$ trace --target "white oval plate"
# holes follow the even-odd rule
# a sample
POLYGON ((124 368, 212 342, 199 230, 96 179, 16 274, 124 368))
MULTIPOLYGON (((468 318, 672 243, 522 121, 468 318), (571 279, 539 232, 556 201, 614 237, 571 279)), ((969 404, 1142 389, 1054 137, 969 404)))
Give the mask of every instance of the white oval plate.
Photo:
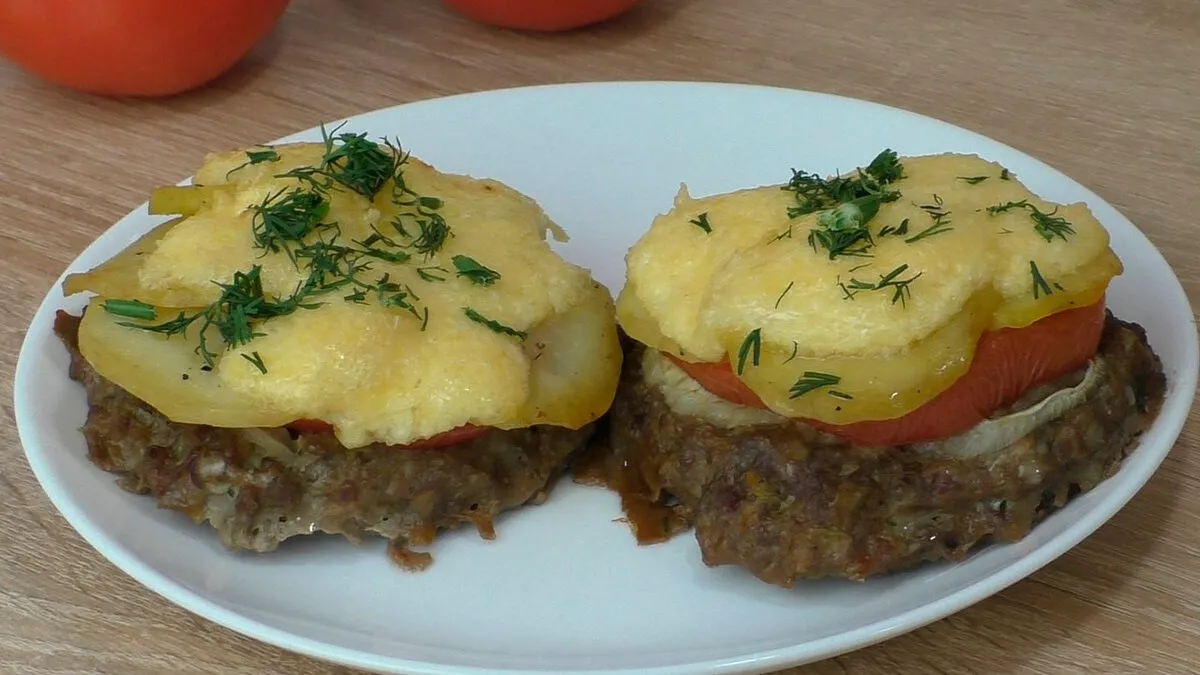
MULTIPOLYGON (((353 117, 346 129, 393 136, 442 170, 499 179, 535 197, 574 238, 560 249, 615 291, 623 284, 623 254, 657 214, 668 209, 681 181, 701 195, 786 180, 792 167, 825 173, 866 162, 885 146, 905 154, 972 151, 1009 166, 1035 190, 1053 201, 1086 201, 1109 230, 1127 272, 1112 285, 1109 304, 1120 317, 1143 324, 1166 367, 1170 391, 1160 417, 1118 474, 1044 522, 1019 544, 990 546, 959 565, 933 565, 860 584, 833 581, 803 584, 792 592, 768 586, 735 569, 706 569, 689 535, 655 547, 636 547, 611 493, 561 482, 548 504, 511 513, 498 524, 499 540, 488 544, 469 531, 452 533, 434 547, 435 563, 425 574, 402 574, 388 562, 382 541, 357 548, 333 536, 291 541, 274 554, 258 556, 226 553, 212 532, 117 488, 112 477, 89 465, 79 429, 87 414, 84 392, 67 377, 68 356, 50 329, 56 308, 80 309, 82 299, 64 299, 56 285, 48 294, 29 328, 16 371, 16 418, 29 462, 52 502, 91 545, 139 582, 177 604, 246 635, 318 658, 380 672, 449 675, 493 673, 759 673, 828 657, 899 635, 966 607, 1016 582, 1067 551, 1111 517, 1147 481, 1174 443, 1190 408, 1197 380, 1197 344, 1191 309, 1178 281, 1157 250, 1125 217, 1080 184, 1012 148, 942 122, 870 103, 798 91, 712 84, 620 83, 571 85, 488 92, 405 105, 353 117)), ((142 206, 105 233, 70 266, 71 271, 90 269, 157 223, 142 206)), ((286 140, 318 138, 313 129, 286 140)))

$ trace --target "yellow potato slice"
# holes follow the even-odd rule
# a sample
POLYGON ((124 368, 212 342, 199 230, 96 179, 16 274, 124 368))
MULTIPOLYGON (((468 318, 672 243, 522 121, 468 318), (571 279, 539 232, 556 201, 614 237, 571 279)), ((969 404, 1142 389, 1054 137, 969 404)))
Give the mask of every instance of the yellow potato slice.
MULTIPOLYGON (((284 411, 275 410, 254 404, 223 385, 215 373, 203 369, 204 361, 195 350, 198 343, 198 325, 188 330, 187 335, 168 336, 119 325, 129 320, 111 314, 103 309, 104 298, 97 297, 89 304, 79 329, 79 351, 99 375, 116 382, 129 393, 147 403, 175 422, 227 427, 278 427, 294 419, 284 411)), ((210 329, 209 345, 222 344, 215 330, 210 329)), ((160 316, 165 321, 172 316, 160 316)))
POLYGON ((90 292, 103 296, 127 299, 141 299, 143 292, 138 273, 146 256, 154 251, 161 240, 177 225, 184 221, 184 216, 165 222, 151 230, 117 255, 88 272, 69 274, 62 284, 63 293, 67 296, 83 292, 90 292))
POLYGON ((622 354, 613 317, 613 301, 605 288, 597 284, 586 300, 564 313, 552 317, 530 332, 524 343, 526 352, 531 361, 530 394, 521 415, 509 428, 540 424, 579 428, 597 419, 608 410, 614 396, 622 360, 622 354))

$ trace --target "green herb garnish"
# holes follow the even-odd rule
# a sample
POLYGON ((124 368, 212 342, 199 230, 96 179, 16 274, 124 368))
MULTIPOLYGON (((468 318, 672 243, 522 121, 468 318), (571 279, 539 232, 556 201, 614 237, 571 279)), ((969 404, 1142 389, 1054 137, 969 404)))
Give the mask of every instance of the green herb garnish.
POLYGON ((328 214, 330 203, 318 192, 295 189, 288 191, 278 191, 267 196, 261 204, 249 207, 252 212, 251 226, 255 245, 274 253, 283 251, 294 259, 292 249, 309 235, 314 232, 328 214))
POLYGON ((930 226, 909 238, 905 239, 905 243, 914 243, 928 237, 948 232, 952 230, 950 218, 951 213, 944 208, 944 203, 941 197, 936 192, 933 196, 933 204, 916 205, 929 215, 932 221, 930 226))
POLYGON ((903 167, 894 151, 887 149, 880 153, 866 168, 859 171, 853 176, 839 176, 826 180, 817 175, 793 169, 792 179, 783 189, 794 193, 797 204, 788 210, 789 217, 793 218, 823 210, 870 195, 877 195, 886 203, 899 198, 899 193, 884 189, 887 185, 904 177, 903 167))
POLYGON ((1052 242, 1056 236, 1066 242, 1068 234, 1076 234, 1069 221, 1056 215, 1057 209, 1049 213, 1044 213, 1032 206, 1030 215, 1035 224, 1034 230, 1048 242, 1052 242))
POLYGON ((908 218, 904 218, 899 225, 895 226, 888 225, 880 229, 879 235, 880 237, 889 236, 904 236, 908 234, 910 221, 908 218))
POLYGON ((841 382, 841 377, 826 373, 811 371, 805 371, 792 387, 789 392, 790 398, 794 399, 821 388, 835 386, 841 382))
POLYGON ((774 309, 778 309, 780 304, 785 296, 790 292, 794 285, 794 281, 788 283, 788 285, 778 297, 774 305, 774 309))
MULTIPOLYGON (((900 192, 886 189, 889 184, 904 177, 903 167, 894 151, 885 149, 864 169, 860 169, 855 176, 839 176, 826 180, 816 175, 793 169, 793 177, 783 189, 794 192, 796 205, 788 208, 789 217, 794 218, 824 210, 815 228, 809 233, 808 242, 816 251, 819 245, 827 250, 831 260, 840 255, 866 256, 870 247, 874 245, 867 223, 878 213, 881 204, 894 201, 900 197, 900 192)), ((790 236, 790 230, 778 237, 790 236)))
POLYGON ((157 313, 155 307, 146 303, 136 300, 109 299, 104 301, 102 306, 108 313, 125 318, 144 320, 151 321, 157 318, 157 313))
POLYGON ((441 249, 447 239, 453 235, 448 224, 438 211, 444 206, 444 201, 436 197, 421 195, 408 186, 404 173, 404 168, 408 161, 408 154, 401 151, 398 146, 390 146, 397 157, 393 177, 391 201, 399 209, 391 221, 392 228, 401 235, 412 239, 411 247, 419 254, 431 257, 441 249), (415 227, 415 233, 410 232, 409 227, 415 227))
POLYGON ((976 185, 988 179, 988 176, 984 176, 962 176, 956 177, 960 180, 962 180, 970 185, 976 185))
POLYGON ((447 274, 449 271, 439 266, 425 266, 417 269, 418 276, 423 280, 427 282, 443 282, 447 279, 441 274, 447 274))
POLYGON ((242 354, 241 356, 253 365, 261 374, 265 374, 268 372, 260 354, 256 351, 252 351, 250 355, 242 354))
POLYGON ((459 277, 464 277, 475 284, 483 286, 490 286, 500 279, 501 275, 497 272, 481 264, 477 261, 467 256, 461 255, 455 255, 452 260, 459 277))
POLYGON ((249 165, 254 165, 266 162, 278 162, 281 156, 273 149, 268 149, 259 151, 246 151, 247 161, 229 170, 226 174, 227 179, 233 173, 249 165))
POLYGON ((194 323, 199 322, 199 344, 196 350, 210 368, 215 365, 216 353, 208 347, 208 327, 215 327, 225 343, 231 346, 241 346, 262 334, 254 331, 251 321, 279 316, 291 313, 304 305, 294 298, 282 302, 272 301, 266 298, 263 292, 260 273, 262 269, 256 265, 248 272, 235 272, 231 284, 218 284, 223 291, 216 302, 193 314, 182 312, 174 319, 158 324, 120 322, 119 325, 168 335, 182 334, 194 323))
POLYGON ((826 248, 830 261, 840 255, 863 257, 870 256, 869 250, 874 244, 867 222, 877 213, 882 202, 878 195, 870 195, 853 201, 845 203, 822 213, 818 220, 818 226, 809 232, 808 242, 814 251, 819 251, 819 246, 826 248))
POLYGON ((699 228, 709 235, 712 231, 708 218, 708 213, 705 212, 698 215, 696 218, 689 220, 689 223, 699 228))
MULTIPOLYGON (((1053 290, 1044 277, 1035 262, 1030 260, 1030 269, 1032 278, 1033 290, 1033 296, 1035 300, 1043 296, 1048 296, 1053 294, 1053 290)), ((1061 286, 1054 284, 1058 289, 1062 290, 1061 286)))
POLYGON ((329 133, 322 124, 321 129, 324 151, 321 161, 315 166, 297 167, 278 176, 299 179, 308 184, 312 190, 324 194, 337 183, 372 200, 394 172, 399 161, 399 153, 389 146, 386 150, 378 144, 367 139, 366 134, 345 133, 334 136, 344 123, 329 133))
POLYGON ((1043 212, 1036 206, 1023 199, 1019 201, 1012 201, 987 207, 987 211, 991 216, 1014 209, 1024 209, 1028 211, 1034 224, 1034 229, 1046 242, 1052 242, 1055 237, 1067 242, 1067 235, 1076 234, 1071 223, 1064 218, 1055 215, 1058 211, 1057 207, 1049 213, 1043 212))
POLYGON ((797 357, 798 353, 798 342, 793 341, 793 350, 791 354, 783 363, 783 365, 793 360, 797 357))
POLYGON ((899 279, 900 275, 908 270, 908 264, 902 264, 885 275, 881 275, 879 280, 875 282, 865 282, 853 278, 847 283, 837 282, 844 293, 844 299, 854 299, 859 291, 876 291, 891 289, 893 293, 891 300, 892 304, 899 302, 902 306, 906 306, 907 300, 911 298, 911 293, 909 287, 911 283, 923 275, 922 271, 907 279, 899 279))
POLYGON ((471 308, 464 307, 463 310, 468 319, 486 326, 494 332, 515 337, 523 341, 527 337, 527 333, 510 327, 488 318, 471 308))
POLYGON ((738 361, 736 373, 740 376, 743 372, 746 364, 747 358, 751 359, 752 365, 758 366, 760 362, 761 348, 761 328, 756 328, 748 333, 739 349, 738 356, 738 361))

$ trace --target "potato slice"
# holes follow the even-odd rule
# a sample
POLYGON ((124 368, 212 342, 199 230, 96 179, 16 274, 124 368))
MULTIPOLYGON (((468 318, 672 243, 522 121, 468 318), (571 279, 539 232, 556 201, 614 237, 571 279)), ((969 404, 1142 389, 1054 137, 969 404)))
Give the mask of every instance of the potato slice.
MULTIPOLYGON (((196 328, 190 329, 187 335, 168 336, 118 325, 127 320, 113 315, 103 309, 103 298, 97 297, 89 305, 79 328, 79 345, 81 353, 98 374, 118 384, 132 395, 149 403, 169 419, 177 422, 226 427, 275 427, 291 422, 295 418, 285 411, 265 409, 225 387, 215 373, 204 370, 204 360, 194 351, 199 341, 196 328)), ((210 344, 221 344, 219 335, 211 328, 210 344)))
POLYGON ((87 272, 69 274, 63 282, 63 293, 67 296, 83 292, 90 292, 108 297, 128 299, 138 299, 143 294, 138 274, 145 256, 154 251, 158 244, 172 228, 184 221, 186 217, 178 217, 163 223, 144 235, 116 256, 87 272))
POLYGON ((531 360, 530 393, 521 416, 510 427, 542 424, 578 428, 597 419, 607 411, 614 397, 622 361, 622 355, 613 318, 613 302, 606 289, 597 284, 587 299, 565 312, 552 317, 532 331, 524 341, 526 353, 531 360))

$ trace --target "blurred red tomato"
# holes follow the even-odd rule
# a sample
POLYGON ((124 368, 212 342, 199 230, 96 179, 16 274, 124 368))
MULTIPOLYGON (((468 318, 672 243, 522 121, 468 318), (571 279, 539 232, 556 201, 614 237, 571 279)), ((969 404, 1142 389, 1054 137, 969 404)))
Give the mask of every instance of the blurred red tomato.
POLYGON ((623 13, 638 4, 641 0, 443 0, 449 5, 461 13, 475 20, 508 28, 541 31, 559 31, 577 28, 609 19, 623 13))
POLYGON ((108 95, 165 96, 198 87, 228 70, 264 37, 285 10, 289 0, 11 0, 0 0, 0 53, 27 70, 54 83, 92 93, 108 95))

